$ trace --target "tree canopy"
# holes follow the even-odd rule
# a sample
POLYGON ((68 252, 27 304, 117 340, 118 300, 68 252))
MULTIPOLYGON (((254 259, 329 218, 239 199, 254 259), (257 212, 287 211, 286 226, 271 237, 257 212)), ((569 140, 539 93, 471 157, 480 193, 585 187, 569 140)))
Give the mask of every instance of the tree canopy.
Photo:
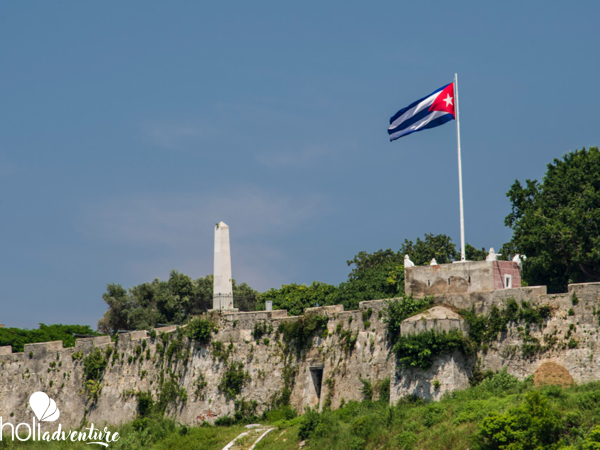
POLYGON ((0 327, 0 346, 5 346, 12 345, 12 352, 24 352, 24 344, 33 343, 46 342, 62 340, 64 348, 75 346, 75 334, 92 336, 99 335, 86 325, 64 325, 60 324, 48 325, 40 323, 38 329, 22 329, 10 327, 0 327))
MULTIPOLYGON (((442 234, 425 234, 424 240, 417 238, 416 242, 405 240, 398 252, 391 249, 376 251, 372 253, 361 251, 346 263, 352 268, 347 280, 336 286, 315 281, 310 286, 294 284, 285 285, 278 289, 271 289, 259 296, 259 303, 263 308, 265 301, 272 300, 274 309, 287 309, 290 314, 300 314, 308 307, 342 304, 346 310, 358 309, 359 302, 363 301, 399 297, 404 296, 404 255, 408 254, 413 262, 418 265, 429 264, 433 257, 439 264, 450 263, 461 256, 449 236, 442 234)), ((478 250, 467 244, 466 249, 467 260, 483 260, 488 253, 484 250, 478 250)))
POLYGON ((528 284, 547 285, 549 292, 565 292, 569 283, 600 281, 600 152, 597 146, 568 153, 561 159, 556 159, 548 165, 546 173, 541 183, 536 180, 526 180, 525 185, 516 180, 507 194, 512 204, 512 211, 505 219, 505 224, 513 230, 512 240, 504 247, 516 253, 525 254, 528 258, 523 270, 523 277, 528 284))
MULTIPOLYGON (((181 324, 187 321, 193 315, 199 314, 212 308, 213 275, 207 275, 196 280, 175 270, 170 273, 169 280, 163 281, 156 279, 150 283, 144 283, 133 287, 127 290, 118 284, 109 284, 103 298, 109 307, 103 317, 98 323, 98 330, 107 333, 114 333, 120 330, 148 329, 161 324, 181 324)), ((254 310, 258 292, 253 289, 245 283, 238 284, 232 279, 234 298, 237 306, 242 310, 254 310)))

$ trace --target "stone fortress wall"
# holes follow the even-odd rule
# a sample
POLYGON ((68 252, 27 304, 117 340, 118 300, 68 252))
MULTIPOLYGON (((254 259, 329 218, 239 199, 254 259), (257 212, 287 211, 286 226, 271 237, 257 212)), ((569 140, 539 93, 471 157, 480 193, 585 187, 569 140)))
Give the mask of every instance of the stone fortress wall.
MULTIPOLYGON (((228 399, 219 387, 229 362, 241 362, 251 378, 236 400, 257 401, 259 412, 268 407, 273 396, 281 393, 287 380, 293 379, 290 403, 301 412, 307 406, 322 408, 326 405, 335 408, 345 401, 362 399, 362 378, 374 384, 387 377, 391 378, 391 402, 395 403, 403 395, 414 394, 429 399, 438 399, 446 392, 467 387, 469 378, 478 360, 482 370, 505 370, 521 379, 533 374, 542 363, 552 361, 566 368, 577 383, 600 379, 600 359, 597 352, 598 348, 600 301, 600 283, 570 285, 568 293, 547 296, 545 287, 479 290, 466 289, 441 292, 434 296, 435 308, 420 316, 407 319, 402 325, 402 333, 417 333, 424 330, 468 329, 455 311, 471 307, 478 314, 489 314, 494 306, 503 309, 509 299, 550 306, 552 314, 544 328, 531 327, 531 335, 547 345, 545 350, 532 357, 524 357, 520 351, 522 332, 517 325, 512 325, 479 354, 469 357, 457 353, 438 358, 430 369, 406 369, 398 366, 387 338, 383 318, 384 300, 361 302, 358 311, 347 311, 341 306, 309 308, 304 315, 319 314, 328 315, 327 332, 313 338, 313 347, 299 355, 285 355, 276 331, 282 322, 302 320, 303 316, 289 317, 284 310, 254 312, 216 311, 209 313, 219 331, 212 336, 212 343, 221 342, 227 359, 211 345, 201 345, 183 336, 180 351, 168 358, 164 349, 177 338, 184 327, 173 326, 155 329, 156 338, 143 331, 121 334, 116 344, 107 336, 76 340, 75 348, 62 348, 62 341, 26 345, 23 353, 11 353, 10 347, 0 348, 0 416, 14 423, 31 421, 31 412, 27 405, 29 396, 35 391, 43 391, 56 401, 61 413, 59 421, 64 427, 81 425, 84 419, 95 424, 120 424, 136 417, 136 392, 150 392, 155 399, 159 399, 161 381, 172 379, 187 392, 187 399, 170 405, 167 412, 182 423, 195 425, 234 413, 234 400, 228 399), (97 400, 90 399, 84 386, 83 358, 98 349, 105 354, 111 352, 97 400), (357 339, 350 349, 339 330, 347 330, 357 339), (257 341, 253 335, 257 323, 268 331, 257 341), (577 342, 577 346, 567 345, 573 339, 577 342)), ((431 270, 430 266, 423 269, 415 267, 407 270, 407 280, 416 279, 414 272, 431 270)))

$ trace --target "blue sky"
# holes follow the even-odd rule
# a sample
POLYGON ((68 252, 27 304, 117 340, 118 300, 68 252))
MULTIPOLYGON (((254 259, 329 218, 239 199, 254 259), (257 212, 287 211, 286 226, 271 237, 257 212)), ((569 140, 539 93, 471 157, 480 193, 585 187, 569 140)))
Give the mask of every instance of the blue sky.
POLYGON ((289 282, 342 282, 350 271, 345 262, 361 250, 398 249, 405 238, 413 240, 427 233, 446 233, 459 243, 458 193, 455 122, 389 143, 386 130, 392 113, 451 81, 455 72, 459 74, 466 240, 477 247, 500 247, 512 234, 502 224, 510 206, 505 194, 515 179, 542 178, 547 163, 571 150, 600 143, 598 78, 599 66, 598 2, 315 2, 162 2, 145 0, 121 2, 2 2, 0 9, 0 161, 2 256, 0 260, 2 324, 35 328, 39 322, 95 324, 106 308, 101 296, 108 282, 118 282, 127 287, 157 278, 165 279, 173 268, 195 277, 212 273, 213 225, 223 219, 231 228, 233 277, 262 291, 289 282))

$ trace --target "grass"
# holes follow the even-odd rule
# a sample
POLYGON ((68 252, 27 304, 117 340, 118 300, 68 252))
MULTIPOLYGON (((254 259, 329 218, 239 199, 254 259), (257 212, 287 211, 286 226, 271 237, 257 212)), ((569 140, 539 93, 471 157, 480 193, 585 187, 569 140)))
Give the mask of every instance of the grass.
MULTIPOLYGON (((485 438, 485 433, 506 426, 521 427, 525 434, 513 433, 516 438, 532 442, 541 439, 534 447, 522 442, 516 442, 510 449, 584 450, 600 448, 600 428, 593 428, 600 425, 600 381, 571 387, 549 386, 535 388, 532 378, 521 382, 502 372, 484 380, 480 385, 445 396, 441 401, 428 403, 420 399, 408 397, 391 406, 381 401, 348 402, 345 406, 335 411, 327 410, 320 413, 309 410, 302 416, 274 411, 264 415, 259 422, 276 428, 257 445, 256 450, 296 450, 300 442, 306 438, 305 449, 332 450, 418 449, 437 450, 453 450, 505 448, 485 438), (556 431, 556 437, 551 442, 546 439, 550 428, 556 431), (545 428, 536 431, 537 423, 543 423, 545 428)), ((151 417, 134 421, 112 430, 120 432, 122 439, 109 447, 114 449, 151 450, 190 449, 219 450, 246 429, 242 424, 224 427, 207 426, 197 427, 185 427, 168 418, 151 417)), ((90 449, 83 444, 53 444, 33 442, 15 443, 5 441, 0 448, 47 449, 90 449)))

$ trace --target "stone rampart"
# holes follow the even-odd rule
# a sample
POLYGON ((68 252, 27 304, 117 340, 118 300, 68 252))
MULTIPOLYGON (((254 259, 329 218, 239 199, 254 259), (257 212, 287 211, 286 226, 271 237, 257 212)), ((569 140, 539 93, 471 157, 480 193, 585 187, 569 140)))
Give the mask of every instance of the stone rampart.
MULTIPOLYGON (((61 412, 60 422, 63 427, 80 425, 84 419, 97 425, 121 423, 135 418, 137 405, 136 393, 149 392, 156 402, 165 401, 166 412, 182 423, 193 425, 234 414, 236 401, 256 402, 257 413, 265 409, 289 387, 290 404, 302 412, 306 406, 337 408, 342 401, 362 400, 363 379, 375 384, 391 377, 391 401, 395 403, 401 396, 414 394, 429 399, 435 399, 452 390, 465 387, 478 359, 482 370, 499 370, 503 368, 520 378, 532 375, 542 363, 550 361, 564 366, 578 383, 600 379, 600 360, 594 356, 598 351, 600 301, 600 284, 570 285, 567 294, 547 295, 544 287, 533 287, 469 293, 445 293, 435 297, 435 304, 446 306, 452 314, 461 309, 474 309, 477 314, 489 314, 495 305, 502 310, 510 299, 550 308, 551 316, 542 326, 512 323, 491 342, 483 346, 477 355, 466 356, 460 353, 442 356, 426 371, 416 368, 406 369, 398 366, 387 335, 383 311, 385 300, 361 302, 358 310, 347 311, 341 306, 309 308, 304 316, 288 317, 285 311, 238 312, 234 311, 212 312, 205 316, 213 321, 217 329, 208 345, 189 340, 185 327, 168 326, 154 330, 120 334, 116 343, 106 336, 76 340, 75 348, 64 348, 61 341, 26 345, 24 352, 12 353, 8 347, 0 348, 0 415, 17 423, 30 421, 31 412, 27 406, 29 396, 35 391, 43 391, 56 401, 61 412), (288 348, 279 326, 305 319, 313 315, 328 316, 326 330, 312 336, 311 345, 300 349, 288 348), (85 357, 97 352, 107 361, 95 398, 87 387, 85 357), (225 373, 240 362, 249 379, 235 399, 228 397, 224 384, 225 373), (175 400, 167 402, 168 394, 174 392, 175 400)), ((448 329, 468 331, 456 317, 448 317, 448 329)), ((431 318, 432 330, 439 325, 441 318, 431 318)), ((424 321, 420 318, 411 327, 424 321)))

